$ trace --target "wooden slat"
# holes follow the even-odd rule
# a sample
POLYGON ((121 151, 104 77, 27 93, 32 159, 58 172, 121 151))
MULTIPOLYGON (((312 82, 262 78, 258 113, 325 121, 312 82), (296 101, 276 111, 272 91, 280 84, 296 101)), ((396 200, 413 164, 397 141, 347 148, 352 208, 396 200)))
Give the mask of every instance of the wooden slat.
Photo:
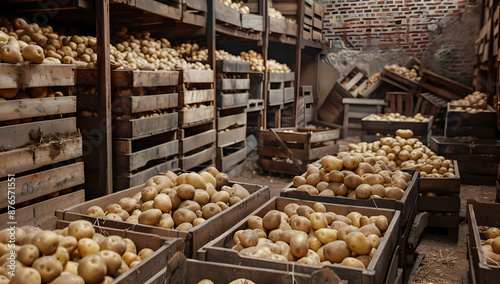
POLYGON ((42 64, 13 64, 1 63, 0 68, 2 71, 0 74, 0 84, 1 88, 19 88, 24 89, 30 87, 70 86, 75 86, 75 65, 60 64, 56 65, 42 64))
POLYGON ((231 24, 238 27, 241 27, 241 14, 237 10, 230 7, 218 1, 216 1, 214 7, 216 20, 223 21, 223 22, 231 24))
MULTIPOLYGON (((14 189, 10 188, 10 191, 15 191, 16 203, 21 203, 30 200, 52 193, 56 192, 82 184, 85 182, 84 175, 84 169, 83 162, 73 164, 52 169, 33 174, 22 176, 16 176, 14 189)), ((9 185, 10 181, 7 180, 0 183, 0 193, 2 197, 0 200, 0 208, 4 208, 8 206, 7 193, 9 190, 9 185)))
POLYGON ((256 31, 264 31, 264 17, 260 15, 250 14, 241 14, 241 26, 242 28, 256 31))
POLYGON ((180 158, 181 164, 181 169, 186 170, 188 170, 200 165, 216 157, 216 148, 217 147, 213 146, 209 148, 198 152, 198 153, 187 156, 180 158))
POLYGON ((444 196, 437 196, 433 197, 425 196, 419 196, 418 203, 418 210, 421 211, 437 212, 441 212, 452 213, 450 212, 458 213, 460 210, 460 199, 458 196, 454 197, 444 196))
POLYGON ((61 114, 74 113, 76 112, 76 96, 66 96, 68 97, 35 98, 23 100, 16 100, 0 101, 0 121, 45 116, 61 114))
POLYGON ((224 172, 226 172, 233 168, 236 165, 245 159, 247 155, 246 151, 246 147, 244 147, 238 151, 224 157, 218 157, 217 164, 217 168, 221 169, 224 172))
POLYGON ((114 122, 115 126, 113 134, 117 137, 122 138, 139 138, 161 133, 177 129, 178 125, 178 113, 164 114, 166 115, 154 116, 145 118, 128 120, 115 120, 114 122))
POLYGON ((214 71, 210 70, 203 70, 187 69, 183 69, 181 73, 181 78, 180 83, 214 83, 214 71))
POLYGON ((179 148, 179 140, 174 140, 165 143, 142 150, 131 154, 114 154, 114 169, 118 171, 131 171, 139 168, 145 166, 148 162, 159 159, 164 158, 178 154, 179 148))
MULTIPOLYGON (((114 87, 128 88, 135 87, 146 87, 169 86, 173 86, 178 85, 179 81, 179 71, 166 71, 162 70, 156 71, 133 71, 115 70, 111 72, 112 76, 112 83, 114 87)), ((156 2, 155 0, 150 2, 156 2)))
POLYGON ((201 147, 215 142, 216 140, 216 130, 212 129, 207 131, 206 131, 199 134, 193 135, 192 136, 180 139, 180 154, 184 154, 201 147))
MULTIPOLYGON (((27 225, 36 226, 43 224, 46 220, 55 216, 55 211, 69 207, 78 204, 85 202, 85 195, 84 190, 82 190, 57 197, 18 209, 15 210, 15 220, 17 226, 27 225)), ((11 221, 8 214, 6 213, 0 215, 0 224, 4 225, 11 221)))
POLYGON ((248 103, 249 93, 247 92, 243 92, 245 93, 229 93, 231 94, 218 93, 217 98, 217 107, 220 109, 225 109, 239 107, 245 107, 248 103))
POLYGON ((214 101, 215 97, 215 90, 211 89, 206 89, 208 90, 197 90, 183 91, 185 92, 179 94, 179 104, 180 106, 193 104, 196 103, 207 102, 214 101))
POLYGON ((153 0, 135 0, 135 7, 142 10, 172 19, 179 20, 181 19, 182 12, 180 8, 180 4, 176 7, 169 6, 159 1, 153 0))
POLYGON ((230 73, 247 73, 251 72, 250 64, 251 63, 246 61, 232 60, 217 60, 216 63, 216 67, 217 73, 223 73, 221 72, 230 73))
POLYGON ((76 118, 66 118, 36 122, 0 127, 0 136, 2 139, 0 147, 4 149, 9 149, 21 147, 34 142, 39 142, 34 140, 39 134, 48 135, 54 135, 59 134, 67 136, 76 132, 76 118))
POLYGON ((121 96, 113 99, 113 112, 126 114, 143 112, 156 110, 157 109, 166 109, 173 108, 178 106, 178 96, 177 92, 172 94, 161 94, 157 95, 137 96, 121 96))
POLYGON ((172 159, 143 170, 139 172, 134 174, 124 173, 116 173, 113 178, 115 190, 121 190, 143 184, 151 177, 160 173, 163 173, 169 170, 174 170, 179 168, 179 159, 172 159))
POLYGON ((213 120, 214 118, 214 108, 212 107, 203 107, 205 108, 200 108, 184 110, 181 110, 177 113, 179 113, 179 126, 184 127, 191 125, 199 124, 204 122, 213 120))
POLYGON ((226 116, 222 117, 218 117, 217 122, 217 130, 223 130, 237 124, 238 125, 246 125, 247 121, 247 116, 245 112, 244 113, 233 115, 226 116))
POLYGON ((227 131, 220 133, 217 134, 217 146, 220 147, 225 147, 226 145, 230 145, 240 141, 245 140, 246 136, 246 126, 245 126, 227 131))
POLYGON ((235 79, 223 78, 219 78, 217 81, 217 89, 220 90, 246 90, 250 89, 250 79, 245 78, 243 79, 235 79))

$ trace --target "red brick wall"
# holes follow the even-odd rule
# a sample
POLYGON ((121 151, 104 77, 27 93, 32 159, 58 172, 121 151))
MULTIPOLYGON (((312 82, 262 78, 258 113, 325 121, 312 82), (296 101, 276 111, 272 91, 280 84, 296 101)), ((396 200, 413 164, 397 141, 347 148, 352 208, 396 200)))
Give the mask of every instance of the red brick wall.
POLYGON ((328 37, 342 37, 356 49, 362 50, 373 49, 382 49, 403 48, 409 56, 421 57, 422 53, 433 38, 441 28, 464 13, 466 5, 475 5, 480 0, 381 0, 375 1, 353 0, 319 0, 325 8, 324 27, 324 34, 328 37))

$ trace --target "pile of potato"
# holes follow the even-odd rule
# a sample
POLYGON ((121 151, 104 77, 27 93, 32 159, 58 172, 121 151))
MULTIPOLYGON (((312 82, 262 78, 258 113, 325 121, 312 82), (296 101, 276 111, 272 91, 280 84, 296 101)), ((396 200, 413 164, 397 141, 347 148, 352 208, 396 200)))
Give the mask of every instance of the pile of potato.
POLYGON ((155 226, 163 228, 187 231, 249 196, 249 192, 241 185, 235 184, 231 187, 227 186, 229 180, 227 175, 219 172, 216 168, 212 167, 199 174, 195 173, 185 173, 178 175, 170 171, 163 175, 158 175, 149 179, 142 191, 131 197, 122 198, 117 204, 110 204, 104 209, 98 206, 88 207, 87 214, 93 217, 99 217, 131 223, 155 226))
POLYGON ((217 0, 221 3, 238 11, 242 14, 249 14, 250 12, 250 8, 247 6, 241 4, 244 2, 241 2, 235 3, 230 0, 217 0))
POLYGON ((342 196, 355 199, 386 198, 401 200, 412 178, 410 174, 400 171, 390 171, 382 161, 378 161, 373 157, 365 157, 358 153, 353 153, 341 152, 336 156, 328 155, 322 158, 320 169, 313 165, 308 165, 305 177, 296 175, 293 179, 293 187, 288 189, 287 192, 294 191, 305 191, 312 195, 327 196, 342 196))
POLYGON ((275 9, 276 8, 270 7, 268 9, 268 13, 269 17, 277 19, 286 20, 287 20, 292 23, 296 23, 296 21, 297 20, 284 17, 280 11, 275 9))
POLYGON ((224 50, 216 50, 216 60, 228 60, 239 61, 243 61, 242 57, 231 54, 228 52, 224 50))
POLYGON ((306 205, 300 205, 296 203, 289 203, 284 208, 284 212, 276 210, 271 210, 262 218, 258 216, 251 216, 247 221, 248 229, 235 232, 233 239, 235 245, 231 248, 246 256, 282 261, 295 261, 299 263, 318 266, 337 264, 359 268, 367 268, 377 249, 389 225, 389 220, 384 215, 374 216, 365 216, 357 212, 352 212, 345 216, 328 211, 322 203, 315 203, 312 208, 306 205))
POLYGON ((29 226, 15 228, 15 245, 16 259, 11 261, 7 258, 11 256, 11 247, 9 243, 11 232, 4 228, 0 233, 0 284, 6 284, 32 284, 43 283, 60 284, 111 283, 114 279, 150 256, 155 252, 147 247, 138 252, 132 240, 115 235, 107 236, 95 231, 92 223, 82 220, 72 222, 64 229, 51 231, 29 226), (10 266, 15 262, 15 276, 9 274, 10 266))
POLYGON ((413 69, 414 68, 409 69, 405 67, 402 67, 396 64, 392 64, 394 65, 389 65, 384 67, 389 70, 402 75, 412 80, 416 81, 420 81, 422 79, 421 78, 418 74, 417 70, 413 69))
MULTIPOLYGON (((229 284, 254 284, 256 283, 252 281, 244 278, 241 278, 234 280, 228 283, 229 284)), ((200 281, 196 284, 214 284, 214 282, 212 280, 208 279, 204 279, 200 281)))
POLYGON ((450 102, 450 109, 456 111, 479 112, 487 111, 487 94, 479 92, 480 91, 476 91, 462 99, 458 100, 454 100, 450 102))
POLYGON ((4 16, 0 16, 1 23, 0 32, 0 58, 2 62, 9 63, 20 63, 26 61, 39 64, 74 64, 78 67, 87 68, 94 68, 97 61, 97 37, 89 36, 70 35, 66 36, 57 34, 51 26, 40 27, 35 23, 28 24, 23 18, 17 18, 11 21, 4 16))
POLYGON ((367 83, 363 88, 363 89, 359 91, 359 95, 360 94, 362 95, 366 90, 372 86, 377 83, 381 76, 381 73, 379 72, 377 73, 376 73, 369 78, 367 83))
POLYGON ((427 122, 430 120, 429 119, 423 116, 419 113, 418 113, 412 117, 408 117, 399 113, 387 113, 383 114, 373 114, 367 117, 366 119, 375 121, 384 120, 396 122, 427 122))
POLYGON ((390 170, 401 169, 412 169, 420 171, 420 177, 445 178, 452 178, 456 177, 453 162, 442 156, 438 156, 420 141, 413 137, 413 132, 409 130, 398 129, 395 137, 385 137, 372 143, 361 142, 361 143, 348 145, 346 151, 354 154, 358 154, 368 159, 374 158, 378 163, 381 162, 387 166, 390 170))
POLYGON ((487 261, 487 263, 496 266, 496 267, 500 265, 500 229, 495 227, 491 227, 484 232, 485 234, 486 240, 482 242, 482 251, 487 261))
MULTIPOLYGON (((264 60, 262 54, 251 50, 247 52, 241 52, 240 55, 243 60, 250 62, 252 71, 262 72, 266 71, 266 67, 264 67, 264 60)), ((288 73, 292 72, 290 68, 284 63, 280 63, 273 59, 267 59, 267 71, 273 73, 288 73)))

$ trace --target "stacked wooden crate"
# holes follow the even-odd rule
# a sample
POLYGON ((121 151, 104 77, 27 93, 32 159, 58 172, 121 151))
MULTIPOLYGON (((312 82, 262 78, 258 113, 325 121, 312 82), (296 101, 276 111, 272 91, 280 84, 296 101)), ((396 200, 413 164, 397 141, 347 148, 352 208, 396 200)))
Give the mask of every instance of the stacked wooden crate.
POLYGON ((250 63, 245 61, 218 60, 216 63, 217 67, 217 159, 216 164, 218 169, 225 172, 228 172, 233 169, 237 172, 241 169, 246 158, 246 133, 247 115, 246 110, 249 98, 250 82, 250 63))
POLYGON ((303 173, 307 168, 307 164, 317 160, 328 154, 336 153, 338 149, 336 142, 340 135, 339 129, 330 130, 307 128, 279 128, 281 129, 260 130, 258 142, 259 163, 262 169, 272 173, 279 173, 295 175, 303 173))
MULTIPOLYGON (((152 175, 172 169, 179 169, 178 152, 178 141, 176 133, 178 126, 178 95, 175 91, 179 81, 179 71, 136 71, 114 70, 111 72, 112 94, 113 134, 113 154, 114 190, 120 190, 144 183, 152 175)), ((90 112, 97 110, 98 96, 95 92, 96 80, 96 70, 78 69, 77 73, 79 105, 79 110, 90 112)), ((100 120, 93 112, 92 117, 79 116, 79 126, 83 129, 86 140, 90 143, 99 139, 100 120)), ((87 169, 96 170, 99 165, 92 156, 88 156, 87 169)), ((93 151, 94 156, 98 151, 93 151)))
POLYGON ((250 73, 249 71, 250 83, 249 98, 247 108, 247 134, 252 134, 257 136, 258 131, 264 124, 263 117, 264 119, 264 79, 265 73, 252 71, 250 73))
POLYGON ((295 79, 295 75, 294 71, 289 73, 283 73, 283 105, 281 117, 281 122, 280 127, 290 127, 294 126, 294 120, 296 120, 294 111, 295 109, 295 88, 294 83, 295 79))
POLYGON ((457 160, 462 183, 467 184, 487 184, 494 185, 497 179, 498 165, 500 158, 500 141, 493 139, 483 139, 471 137, 431 137, 430 142, 430 146, 431 150, 450 159, 457 160))
POLYGON ((314 120, 314 116, 313 103, 314 102, 313 95, 313 90, 312 86, 302 86, 301 89, 301 93, 304 99, 305 107, 305 115, 304 119, 305 121, 305 125, 309 124, 310 123, 314 120))
POLYGON ((470 111, 456 110, 455 105, 453 106, 448 103, 445 121, 445 136, 448 137, 469 136, 479 138, 496 138, 497 134, 497 115, 496 111, 493 107, 486 105, 483 107, 474 107, 466 106, 469 108, 475 108, 479 111, 470 111))
POLYGON ((295 44, 297 39, 298 31, 297 17, 298 5, 298 1, 282 0, 273 0, 272 7, 281 13, 286 19, 278 19, 273 17, 269 17, 269 30, 271 34, 270 37, 276 37, 279 41, 287 43, 291 43, 295 44))
MULTIPOLYGON (((218 25, 219 30, 226 29, 240 30, 242 29, 246 32, 250 34, 257 34, 264 31, 264 20, 263 16, 256 13, 243 14, 239 11, 222 3, 218 1, 214 1, 215 7, 214 5, 215 16, 216 22, 218 25)), ((244 3, 239 3, 244 6, 244 3)))
POLYGON ((197 26, 205 26, 207 21, 207 1, 189 0, 183 0, 182 18, 182 22, 197 26))
POLYGON ((315 41, 322 42, 323 40, 323 35, 322 30, 323 32, 323 26, 324 8, 319 3, 315 2, 313 4, 313 17, 312 22, 313 20, 312 29, 312 40, 315 41))
POLYGON ((215 164, 216 150, 215 144, 216 140, 215 119, 215 106, 214 71, 210 70, 183 70, 181 74, 181 80, 178 87, 179 95, 179 129, 178 133, 179 141, 180 166, 182 170, 188 170, 196 168, 204 167, 215 164))
POLYGON ((78 130, 74 114, 77 110, 75 97, 70 87, 75 85, 75 71, 72 65, 0 64, 0 89, 4 98, 0 102, 0 192, 3 196, 0 200, 0 219, 2 224, 12 221, 22 221, 33 225, 42 223, 53 214, 53 208, 62 208, 81 202, 84 198, 83 190, 77 191, 85 181, 82 158, 82 138, 78 130))
POLYGON ((362 124, 362 119, 367 116, 371 114, 378 114, 382 113, 383 108, 386 104, 384 100, 372 99, 364 99, 348 98, 344 98, 342 102, 344 106, 343 131, 343 137, 346 137, 356 135, 360 135, 364 134, 362 124))
POLYGON ((488 88, 499 78, 491 76, 498 63, 493 61, 494 57, 493 45, 493 39, 494 29, 499 27, 494 27, 494 21, 497 21, 495 14, 498 13, 497 8, 497 1, 491 0, 486 0, 481 2, 482 8, 480 32, 476 41, 475 40, 477 61, 474 77, 474 83, 473 83, 475 90, 484 91, 493 91, 488 88))
POLYGON ((288 73, 268 73, 268 103, 267 112, 268 120, 267 118, 268 127, 280 128, 283 124, 284 121, 287 126, 291 124, 293 120, 293 108, 295 92, 294 82, 295 78, 295 72, 290 72, 288 73), (285 113, 285 120, 283 120, 283 113, 285 113))
POLYGON ((305 0, 303 10, 304 8, 304 17, 303 22, 304 20, 303 29, 303 38, 307 40, 312 40, 314 20, 314 15, 315 17, 314 10, 314 4, 315 4, 313 0, 305 0))

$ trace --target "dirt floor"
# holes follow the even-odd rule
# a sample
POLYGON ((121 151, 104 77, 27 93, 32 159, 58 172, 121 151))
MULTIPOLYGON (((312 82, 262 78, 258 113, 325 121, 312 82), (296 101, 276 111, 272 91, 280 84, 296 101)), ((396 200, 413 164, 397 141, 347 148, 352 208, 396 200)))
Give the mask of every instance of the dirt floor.
MULTIPOLYGON (((467 224, 465 221, 465 214, 466 200, 472 198, 487 202, 494 202, 496 191, 495 186, 482 186, 462 185, 460 194, 461 200, 461 208, 460 217, 461 222, 458 232, 458 237, 455 233, 448 236, 448 230, 430 229, 426 229, 423 234, 420 243, 417 248, 416 253, 424 255, 419 267, 414 268, 413 273, 410 278, 411 267, 405 270, 406 278, 405 283, 419 284, 442 283, 461 283, 463 274, 468 270, 467 252, 466 245, 467 224)), ((237 181, 258 184, 268 185, 271 193, 271 197, 278 196, 280 191, 292 180, 292 176, 275 174, 271 175, 268 173, 261 171, 257 165, 257 154, 254 152, 248 156, 244 171, 232 180, 237 181)))

